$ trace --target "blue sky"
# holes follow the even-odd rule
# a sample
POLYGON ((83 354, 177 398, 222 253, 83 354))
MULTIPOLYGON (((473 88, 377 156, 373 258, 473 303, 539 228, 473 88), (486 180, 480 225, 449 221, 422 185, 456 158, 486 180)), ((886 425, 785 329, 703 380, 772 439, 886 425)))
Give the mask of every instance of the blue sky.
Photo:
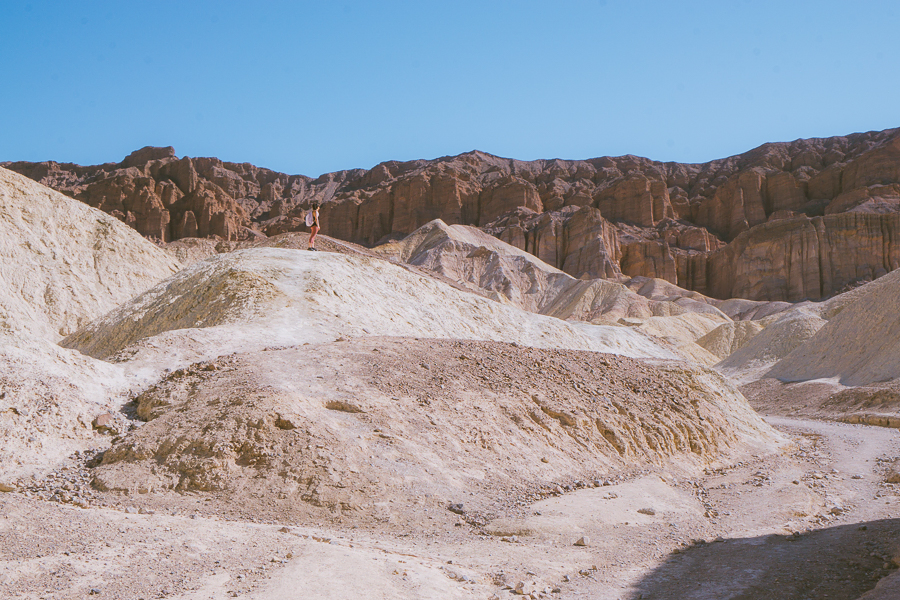
POLYGON ((144 145, 173 145, 179 156, 212 156, 310 176, 341 169, 370 168, 381 161, 439 157, 476 149, 523 160, 634 154, 665 161, 702 162, 746 151, 765 142, 838 135, 900 126, 900 9, 894 1, 834 2, 721 0, 706 2, 618 0, 595 1, 317 2, 134 2, 4 2, 0 27, 3 84, 0 88, 0 160, 52 160, 90 164, 116 161, 144 145))

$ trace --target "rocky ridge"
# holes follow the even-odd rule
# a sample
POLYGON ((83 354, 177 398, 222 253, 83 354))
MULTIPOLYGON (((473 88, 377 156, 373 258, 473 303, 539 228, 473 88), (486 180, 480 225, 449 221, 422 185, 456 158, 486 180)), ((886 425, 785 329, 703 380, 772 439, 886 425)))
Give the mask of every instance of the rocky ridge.
POLYGON ((119 162, 87 167, 56 163, 4 163, 10 168, 119 217, 146 236, 165 241, 197 236, 242 239, 302 229, 302 213, 312 200, 323 202, 323 234, 371 246, 390 237, 402 237, 433 219, 479 227, 575 277, 612 278, 640 276, 658 278, 713 297, 795 301, 828 297, 854 282, 874 279, 900 266, 900 245, 895 243, 900 222, 900 129, 836 137, 767 144, 743 154, 702 164, 663 163, 633 156, 573 160, 516 161, 475 151, 457 156, 405 162, 387 161, 369 170, 357 169, 326 174, 315 179, 212 158, 177 158, 172 148, 143 148, 119 162))
MULTIPOLYGON (((720 597, 723 589, 787 600, 821 597, 856 598, 878 582, 887 599, 895 574, 897 431, 852 425, 774 421, 791 434, 792 445, 751 411, 743 397, 719 374, 676 359, 690 343, 713 357, 733 355, 769 333, 782 334, 769 361, 803 348, 828 351, 827 339, 878 337, 878 331, 847 327, 849 319, 890 330, 896 273, 817 305, 710 299, 658 278, 637 277, 604 286, 641 314, 619 316, 615 326, 555 319, 518 308, 541 299, 552 279, 591 286, 472 227, 438 225, 394 246, 404 263, 381 259, 377 253, 323 236, 321 252, 303 252, 305 234, 290 233, 253 241, 182 239, 170 247, 189 267, 183 268, 124 224, 2 169, 7 193, 0 223, 10 228, 0 241, 12 268, 0 271, 8 331, 0 331, 0 421, 4 442, 0 474, 0 596, 206 597, 294 598, 298 590, 315 597, 451 598, 668 597, 687 590, 698 600, 720 597), (795 348, 790 320, 803 318, 800 329, 813 337, 795 348)), ((870 398, 855 388, 829 400, 831 415, 846 405, 858 412, 897 404, 896 382, 880 383, 870 398)), ((897 362, 855 364, 856 376, 881 376, 897 362)), ((829 372, 834 362, 813 359, 809 366, 829 372)))

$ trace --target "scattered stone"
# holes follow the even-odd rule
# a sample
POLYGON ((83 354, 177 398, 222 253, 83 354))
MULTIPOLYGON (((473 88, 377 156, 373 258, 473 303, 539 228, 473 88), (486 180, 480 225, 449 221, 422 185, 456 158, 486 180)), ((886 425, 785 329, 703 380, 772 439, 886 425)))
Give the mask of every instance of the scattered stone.
POLYGON ((642 508, 637 510, 638 513, 651 516, 656 515, 656 511, 652 508, 642 508))
POLYGON ((900 483, 900 470, 896 464, 893 464, 890 468, 885 477, 885 483, 900 483))
POLYGON ((104 413, 95 418, 92 423, 92 427, 96 430, 102 432, 114 432, 115 415, 111 413, 104 413))
POLYGON ((16 490, 16 486, 10 483, 6 482, 0 482, 0 492, 12 492, 16 490))
POLYGON ((588 536, 583 536, 577 540, 573 545, 578 546, 585 547, 590 545, 590 540, 588 536))
POLYGON ((534 581, 520 581, 514 586, 513 590, 515 594, 520 595, 530 595, 535 593, 538 591, 538 587, 534 581))
POLYGON ((461 515, 465 513, 463 503, 450 503, 447 509, 456 514, 460 514, 461 515))

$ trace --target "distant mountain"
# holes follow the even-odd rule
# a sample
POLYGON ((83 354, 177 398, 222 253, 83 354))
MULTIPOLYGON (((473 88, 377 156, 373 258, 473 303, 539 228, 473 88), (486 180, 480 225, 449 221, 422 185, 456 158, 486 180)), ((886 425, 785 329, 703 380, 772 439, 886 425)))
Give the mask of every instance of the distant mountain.
POLYGON ((702 164, 663 163, 633 156, 572 160, 516 161, 474 151, 457 156, 406 162, 387 161, 369 170, 338 171, 314 179, 211 158, 177 158, 173 148, 143 147, 120 162, 84 167, 72 164, 14 162, 1 165, 110 213, 148 237, 166 241, 187 237, 249 238, 303 229, 302 214, 313 200, 322 202, 323 234, 368 245, 405 236, 427 222, 438 218, 449 224, 472 224, 576 277, 657 277, 712 297, 794 301, 826 298, 852 284, 874 279, 900 266, 900 132, 900 128, 845 136, 766 144, 743 154, 702 164))

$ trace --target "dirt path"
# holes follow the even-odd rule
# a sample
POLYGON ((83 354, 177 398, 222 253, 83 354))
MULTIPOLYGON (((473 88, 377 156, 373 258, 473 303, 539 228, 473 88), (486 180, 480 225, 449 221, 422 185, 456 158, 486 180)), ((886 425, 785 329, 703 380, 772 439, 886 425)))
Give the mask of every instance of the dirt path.
POLYGON ((684 552, 671 557, 636 584, 631 598, 660 598, 694 600, 755 599, 789 600, 857 598, 896 568, 897 543, 900 538, 900 506, 894 486, 883 483, 883 468, 888 460, 900 455, 900 437, 897 430, 772 416, 766 421, 798 441, 797 450, 786 460, 768 463, 765 469, 751 475, 750 484, 740 483, 756 466, 710 477, 704 481, 721 510, 732 513, 717 525, 725 527, 724 541, 711 544, 694 544, 684 552), (802 511, 790 487, 808 490, 810 510, 802 511))
MULTIPOLYGON (((18 492, 0 494, 0 596, 7 598, 173 598, 199 600, 239 597, 259 599, 318 598, 457 598, 461 599, 522 598, 511 589, 519 585, 535 598, 710 600, 738 599, 811 600, 855 600, 896 569, 892 563, 900 535, 900 505, 894 485, 882 483, 886 461, 900 455, 900 434, 895 430, 778 417, 768 420, 796 442, 783 455, 761 455, 737 466, 692 477, 663 470, 612 478, 599 487, 572 490, 537 502, 525 502, 480 528, 449 522, 443 528, 410 522, 407 532, 253 523, 182 511, 177 514, 130 514, 121 510, 73 507, 26 497, 18 492), (586 536, 585 546, 574 544, 586 536)), ((199 513, 204 499, 196 498, 199 513)))

